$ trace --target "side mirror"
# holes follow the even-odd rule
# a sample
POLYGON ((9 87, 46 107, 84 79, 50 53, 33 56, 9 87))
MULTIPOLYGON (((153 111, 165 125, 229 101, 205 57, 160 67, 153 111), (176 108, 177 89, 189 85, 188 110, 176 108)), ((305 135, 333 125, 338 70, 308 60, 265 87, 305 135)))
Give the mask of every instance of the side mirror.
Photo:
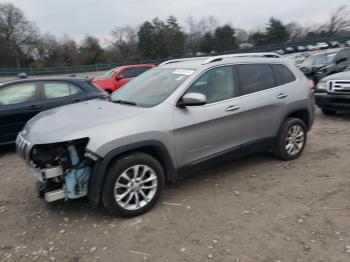
POLYGON ((341 62, 346 62, 348 59, 346 57, 342 57, 344 58, 337 59, 336 64, 343 63, 341 62))
POLYGON ((204 94, 198 93, 186 93, 177 103, 177 107, 197 106, 198 106, 206 104, 207 100, 206 96, 204 94))
POLYGON ((116 80, 118 81, 124 79, 125 79, 124 75, 120 74, 116 76, 116 80))

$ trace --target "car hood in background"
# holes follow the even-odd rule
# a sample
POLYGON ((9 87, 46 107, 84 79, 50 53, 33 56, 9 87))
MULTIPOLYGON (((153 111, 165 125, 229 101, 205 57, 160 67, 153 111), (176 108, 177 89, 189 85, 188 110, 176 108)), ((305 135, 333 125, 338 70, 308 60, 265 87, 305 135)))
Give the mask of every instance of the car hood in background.
POLYGON ((344 72, 333 74, 326 77, 322 79, 322 81, 339 80, 350 80, 350 71, 344 71, 344 72))
POLYGON ((114 84, 114 80, 111 78, 107 78, 109 79, 96 79, 92 80, 93 83, 98 86, 102 88, 113 88, 114 84))
POLYGON ((113 131, 113 129, 122 127, 125 121, 130 123, 134 118, 146 109, 132 106, 118 104, 103 100, 97 99, 60 107, 45 111, 36 116, 27 123, 22 134, 31 144, 43 144, 67 141, 97 135, 102 135, 113 131))

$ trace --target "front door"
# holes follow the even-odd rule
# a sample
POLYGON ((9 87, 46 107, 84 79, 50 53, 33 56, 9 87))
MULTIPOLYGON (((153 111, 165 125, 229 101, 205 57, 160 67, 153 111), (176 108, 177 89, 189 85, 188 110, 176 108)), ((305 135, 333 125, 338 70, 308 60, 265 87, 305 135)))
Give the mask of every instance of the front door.
POLYGON ((203 93, 207 98, 207 104, 200 106, 194 106, 183 108, 176 108, 174 119, 174 137, 176 144, 177 166, 186 166, 205 159, 222 153, 239 145, 242 122, 241 116, 244 111, 242 107, 241 99, 237 96, 237 89, 234 78, 232 66, 222 66, 211 69, 203 74, 189 87, 185 93, 203 93))
POLYGON ((33 117, 40 112, 40 108, 38 106, 38 92, 36 84, 33 82, 28 82, 26 83, 14 84, 0 88, 0 144, 2 143, 11 142, 15 140, 17 135, 23 128, 27 121, 33 117))

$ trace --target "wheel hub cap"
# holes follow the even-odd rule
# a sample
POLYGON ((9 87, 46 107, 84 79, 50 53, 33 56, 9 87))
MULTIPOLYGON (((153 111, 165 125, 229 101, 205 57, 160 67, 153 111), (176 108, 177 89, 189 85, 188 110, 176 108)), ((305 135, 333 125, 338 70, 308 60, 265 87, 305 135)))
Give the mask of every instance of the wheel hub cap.
POLYGON ((296 124, 298 125, 294 125, 289 128, 288 133, 286 138, 286 142, 285 149, 289 155, 297 155, 302 149, 304 145, 305 141, 305 133, 303 129, 300 125, 296 124))
POLYGON ((119 206, 125 209, 130 210, 136 210, 141 208, 148 204, 154 197, 157 191, 158 185, 158 179, 154 170, 146 165, 134 165, 125 170, 118 178, 115 184, 115 188, 114 193, 115 199, 119 206))

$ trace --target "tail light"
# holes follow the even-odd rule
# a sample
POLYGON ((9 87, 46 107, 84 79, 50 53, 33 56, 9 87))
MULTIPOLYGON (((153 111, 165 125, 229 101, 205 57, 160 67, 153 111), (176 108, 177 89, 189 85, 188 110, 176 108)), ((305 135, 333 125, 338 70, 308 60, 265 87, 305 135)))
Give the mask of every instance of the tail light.
POLYGON ((308 81, 308 85, 310 89, 315 89, 315 84, 313 80, 309 79, 308 81))

